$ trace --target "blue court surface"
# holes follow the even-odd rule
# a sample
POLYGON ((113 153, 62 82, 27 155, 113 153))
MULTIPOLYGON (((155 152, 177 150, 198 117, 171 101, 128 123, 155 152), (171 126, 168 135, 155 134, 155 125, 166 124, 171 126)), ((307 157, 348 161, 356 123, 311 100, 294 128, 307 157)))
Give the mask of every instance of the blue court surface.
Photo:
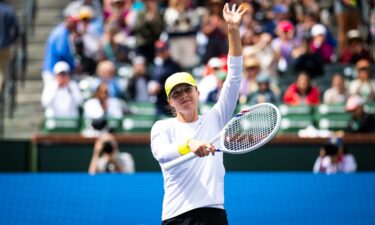
MULTIPOLYGON (((99 175, 91 176, 79 173, 69 173, 7 174, 1 173, 0 178, 0 225, 7 225, 96 225, 103 224, 118 225, 151 225, 160 224, 162 198, 163 194, 163 181, 161 173, 138 173, 131 175, 99 175)), ((375 225, 375 173, 361 173, 349 175, 315 175, 308 173, 239 173, 229 172, 226 176, 225 192, 226 206, 230 225, 264 224, 297 225, 331 225, 335 224, 346 225, 375 225)))

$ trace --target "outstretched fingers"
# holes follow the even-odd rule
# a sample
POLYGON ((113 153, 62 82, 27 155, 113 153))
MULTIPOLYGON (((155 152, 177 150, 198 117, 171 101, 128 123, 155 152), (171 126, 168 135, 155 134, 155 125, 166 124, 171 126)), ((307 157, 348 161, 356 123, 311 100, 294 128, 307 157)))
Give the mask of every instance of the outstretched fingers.
POLYGON ((243 14, 245 14, 247 10, 247 8, 242 5, 240 5, 237 10, 236 12, 240 14, 242 18, 243 14))

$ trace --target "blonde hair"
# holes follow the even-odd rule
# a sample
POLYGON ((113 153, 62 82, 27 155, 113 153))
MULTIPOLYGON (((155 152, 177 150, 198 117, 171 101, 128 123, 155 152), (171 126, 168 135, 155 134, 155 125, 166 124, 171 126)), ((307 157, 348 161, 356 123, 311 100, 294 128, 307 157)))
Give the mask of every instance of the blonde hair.
POLYGON ((96 72, 99 77, 102 73, 103 75, 103 71, 108 70, 112 70, 114 72, 116 71, 116 67, 114 63, 112 61, 108 60, 104 60, 100 62, 99 62, 97 66, 96 72))

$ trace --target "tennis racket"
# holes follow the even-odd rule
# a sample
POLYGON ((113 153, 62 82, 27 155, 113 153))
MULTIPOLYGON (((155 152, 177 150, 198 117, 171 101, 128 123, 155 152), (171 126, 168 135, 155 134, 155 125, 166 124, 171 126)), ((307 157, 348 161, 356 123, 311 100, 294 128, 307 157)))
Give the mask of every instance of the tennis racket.
MULTIPOLYGON (((280 125, 281 115, 279 109, 274 105, 270 103, 261 103, 250 107, 245 111, 238 114, 229 121, 225 126, 209 143, 214 144, 219 138, 222 148, 217 150, 218 151, 234 154, 241 154, 253 151, 259 148, 271 140, 276 134, 280 125)), ((163 165, 164 169, 167 170, 198 156, 192 152, 189 153, 178 158, 163 165)))

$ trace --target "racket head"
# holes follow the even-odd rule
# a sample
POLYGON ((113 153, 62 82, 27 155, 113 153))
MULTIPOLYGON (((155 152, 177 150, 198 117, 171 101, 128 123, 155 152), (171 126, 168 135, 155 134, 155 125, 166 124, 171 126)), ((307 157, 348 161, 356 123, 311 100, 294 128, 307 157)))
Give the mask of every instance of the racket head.
POLYGON ((220 140, 221 144, 221 151, 233 154, 243 154, 257 149, 271 140, 277 133, 280 126, 281 116, 279 109, 274 105, 270 103, 261 103, 250 107, 243 113, 239 113, 229 121, 222 131, 220 140))

